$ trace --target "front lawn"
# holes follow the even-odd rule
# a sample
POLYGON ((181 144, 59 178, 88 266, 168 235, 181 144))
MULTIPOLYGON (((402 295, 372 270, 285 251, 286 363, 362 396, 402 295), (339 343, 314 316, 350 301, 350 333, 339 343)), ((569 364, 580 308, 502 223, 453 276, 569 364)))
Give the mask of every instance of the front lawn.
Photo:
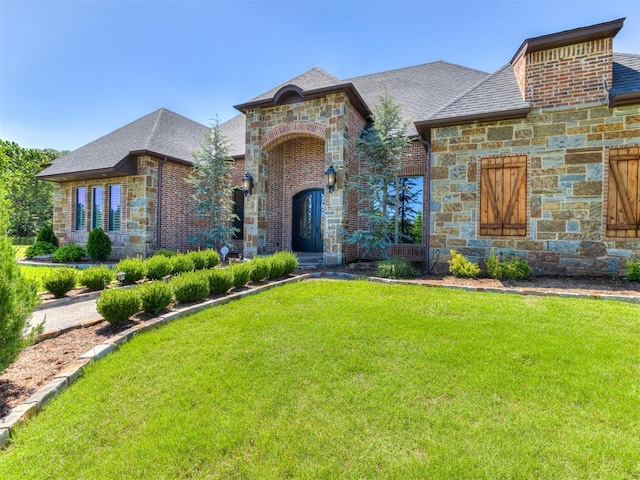
POLYGON ((87 370, 87 374, 20 430, 9 448, 0 452, 1 478, 256 478, 378 478, 382 479, 523 478, 635 478, 640 476, 640 407, 640 311, 637 306, 613 302, 473 293, 447 289, 374 284, 366 282, 310 281, 282 287, 208 310, 137 337, 87 370))

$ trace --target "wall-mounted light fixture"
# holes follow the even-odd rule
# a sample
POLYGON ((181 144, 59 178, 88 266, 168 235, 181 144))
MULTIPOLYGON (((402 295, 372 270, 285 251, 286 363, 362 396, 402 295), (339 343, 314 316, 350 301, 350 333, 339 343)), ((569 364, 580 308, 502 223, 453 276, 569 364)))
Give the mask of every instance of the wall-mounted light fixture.
POLYGON ((245 197, 252 194, 253 184, 253 179, 249 172, 245 172, 245 173, 242 178, 242 189, 244 193, 245 197))
POLYGON ((329 192, 329 193, 333 192, 334 189, 337 181, 337 173, 332 164, 325 172, 326 180, 326 185, 329 192))

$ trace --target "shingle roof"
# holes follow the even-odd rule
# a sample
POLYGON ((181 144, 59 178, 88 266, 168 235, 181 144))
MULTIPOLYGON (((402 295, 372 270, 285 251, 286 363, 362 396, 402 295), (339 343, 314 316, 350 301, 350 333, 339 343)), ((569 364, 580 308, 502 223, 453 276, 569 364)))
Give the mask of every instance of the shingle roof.
POLYGON ((71 173, 113 169, 127 159, 131 152, 151 152, 177 160, 188 162, 193 161, 190 152, 196 150, 201 142, 208 127, 168 110, 162 108, 110 133, 68 154, 57 159, 47 168, 38 174, 39 177, 58 176, 71 173))
POLYGON ((289 85, 296 85, 304 91, 314 90, 319 88, 328 87, 341 84, 342 82, 337 78, 316 66, 310 70, 290 80, 275 87, 252 99, 248 103, 261 100, 270 99, 283 87, 289 85))
POLYGON ((636 92, 640 92, 640 55, 634 54, 630 54, 614 53, 613 58, 613 84, 611 90, 611 94, 616 94, 636 92))
POLYGON ((220 131, 229 142, 230 144, 230 153, 232 157, 243 156, 245 152, 245 144, 246 140, 245 136, 246 128, 246 119, 244 114, 239 114, 221 125, 220 126, 220 131))

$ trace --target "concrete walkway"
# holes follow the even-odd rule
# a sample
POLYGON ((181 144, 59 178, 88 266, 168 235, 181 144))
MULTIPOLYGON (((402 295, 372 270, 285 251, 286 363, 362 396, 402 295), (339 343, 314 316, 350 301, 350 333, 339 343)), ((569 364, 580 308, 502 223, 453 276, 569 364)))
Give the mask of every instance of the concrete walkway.
POLYGON ((96 299, 87 299, 89 300, 34 311, 34 313, 29 323, 33 327, 44 321, 44 332, 48 332, 56 330, 60 330, 75 326, 80 325, 92 320, 96 320, 102 318, 96 309, 96 299))

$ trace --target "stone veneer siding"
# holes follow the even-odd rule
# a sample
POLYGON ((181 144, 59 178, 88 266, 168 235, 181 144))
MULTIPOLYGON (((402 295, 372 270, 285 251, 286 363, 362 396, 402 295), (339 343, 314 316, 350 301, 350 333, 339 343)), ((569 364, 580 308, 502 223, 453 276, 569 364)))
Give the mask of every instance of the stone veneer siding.
POLYGON ((640 105, 610 108, 602 104, 593 104, 586 106, 535 110, 524 119, 436 128, 432 129, 431 187, 430 198, 430 248, 440 248, 446 255, 451 247, 476 260, 484 260, 493 246, 505 255, 515 254, 526 259, 536 274, 589 275, 622 273, 627 258, 640 252, 640 239, 606 238, 606 194, 608 186, 608 151, 610 147, 640 145, 640 105), (527 228, 525 237, 485 237, 479 235, 479 164, 483 157, 527 154, 527 228))

